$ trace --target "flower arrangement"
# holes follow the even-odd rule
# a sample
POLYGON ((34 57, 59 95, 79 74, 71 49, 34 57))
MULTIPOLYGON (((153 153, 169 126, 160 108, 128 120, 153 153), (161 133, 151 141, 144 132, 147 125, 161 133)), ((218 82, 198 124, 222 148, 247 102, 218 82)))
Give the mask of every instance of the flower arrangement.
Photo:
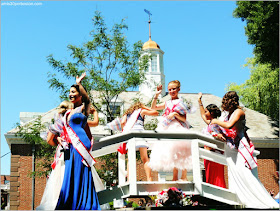
POLYGON ((155 203, 156 207, 161 207, 165 206, 170 207, 178 207, 187 206, 189 205, 194 206, 198 205, 198 201, 194 202, 191 200, 191 196, 184 194, 181 189, 177 189, 176 187, 172 187, 167 190, 164 190, 160 192, 155 200, 155 203))
POLYGON ((186 107, 187 111, 187 112, 191 114, 196 112, 197 108, 194 106, 193 105, 192 101, 183 97, 184 96, 180 96, 180 97, 183 101, 186 107))

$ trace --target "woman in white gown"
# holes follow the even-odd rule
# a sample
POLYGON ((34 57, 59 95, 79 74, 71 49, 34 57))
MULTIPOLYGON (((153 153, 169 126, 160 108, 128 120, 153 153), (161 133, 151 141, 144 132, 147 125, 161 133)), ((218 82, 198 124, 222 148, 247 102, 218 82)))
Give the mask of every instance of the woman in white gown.
POLYGON ((279 208, 279 204, 273 199, 259 180, 257 170, 257 164, 256 160, 253 156, 254 146, 247 135, 245 125, 246 121, 244 112, 239 105, 239 98, 236 92, 232 91, 228 91, 224 96, 222 102, 222 109, 228 112, 228 116, 222 121, 215 119, 212 120, 212 124, 217 124, 224 128, 225 132, 234 139, 234 148, 226 145, 225 153, 227 161, 228 166, 229 178, 229 189, 234 190, 239 198, 242 204, 249 208, 267 209, 270 208, 279 208))
MULTIPOLYGON (((155 143, 152 149, 150 157, 150 161, 149 165, 153 170, 158 171, 173 171, 173 181, 178 180, 178 170, 182 170, 181 180, 187 180, 187 170, 192 169, 191 148, 191 143, 184 141, 169 141, 164 143, 160 142, 155 143)), ((189 128, 189 124, 186 119, 187 108, 182 99, 178 98, 178 93, 180 90, 180 82, 176 80, 172 81, 168 84, 168 90, 171 98, 172 99, 160 104, 156 104, 158 97, 162 90, 162 85, 158 85, 156 94, 152 102, 151 109, 161 110, 165 109, 165 112, 162 117, 158 117, 159 121, 156 131, 186 132, 189 128)))

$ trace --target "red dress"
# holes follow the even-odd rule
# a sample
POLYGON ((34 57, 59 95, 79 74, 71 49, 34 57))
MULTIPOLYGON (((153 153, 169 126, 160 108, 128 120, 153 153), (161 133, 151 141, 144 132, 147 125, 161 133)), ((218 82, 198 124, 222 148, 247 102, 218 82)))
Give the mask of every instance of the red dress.
POLYGON ((206 183, 209 183, 223 188, 227 188, 226 187, 224 176, 224 165, 219 164, 208 160, 204 160, 205 172, 206 179, 206 183))
MULTIPOLYGON (((226 187, 224 176, 224 165, 219 164, 212 161, 206 160, 204 160, 205 171, 206 183, 209 183, 223 188, 227 188, 226 187)), ((220 133, 221 132, 217 130, 216 126, 220 127, 219 126, 215 124, 210 124, 207 129, 210 134, 211 134, 214 132, 220 133)), ((215 151, 217 153, 223 153, 217 150, 211 149, 211 151, 215 151)))

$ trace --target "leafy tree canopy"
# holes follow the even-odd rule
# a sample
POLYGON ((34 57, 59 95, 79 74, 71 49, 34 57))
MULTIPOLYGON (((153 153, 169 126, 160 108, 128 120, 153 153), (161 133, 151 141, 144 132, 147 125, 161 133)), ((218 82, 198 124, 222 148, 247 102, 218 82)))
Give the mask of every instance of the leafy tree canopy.
POLYGON ((47 176, 48 174, 51 170, 51 166, 50 164, 53 159, 54 154, 55 152, 55 148, 42 139, 40 135, 41 133, 42 132, 47 130, 46 126, 42 123, 41 118, 41 115, 32 122, 26 123, 28 124, 21 125, 17 122, 17 127, 18 131, 16 132, 16 136, 18 136, 22 138, 22 140, 31 145, 34 149, 34 155, 36 159, 37 157, 36 164, 36 168, 34 172, 30 172, 30 176, 33 176, 32 175, 41 177, 42 176, 47 176))
MULTIPOLYGON (((92 102, 100 113, 101 112, 109 116, 113 116, 112 109, 112 99, 116 99, 119 94, 124 91, 135 88, 144 80, 144 73, 148 66, 148 62, 152 56, 141 56, 141 51, 143 43, 139 41, 130 46, 124 32, 128 27, 123 19, 119 24, 114 24, 111 30, 108 29, 100 12, 96 11, 92 21, 93 25, 93 29, 90 34, 92 39, 84 44, 80 47, 68 44, 67 48, 70 52, 72 60, 64 62, 56 59, 51 54, 46 59, 53 69, 48 73, 50 88, 59 91, 61 100, 68 99, 68 94, 71 83, 76 76, 86 71, 87 75, 83 80, 82 84, 87 90, 92 102), (96 101, 89 90, 95 90, 100 92, 98 98, 102 102, 96 101), (101 109, 104 104, 106 105, 106 110, 101 109)), ((53 159, 54 148, 46 143, 40 136, 40 132, 48 130, 42 123, 40 117, 29 125, 22 125, 18 124, 18 129, 17 136, 20 136, 23 140, 36 148, 35 153, 36 157, 41 159, 42 162, 38 162, 38 167, 32 174, 39 176, 43 175, 47 175, 51 168, 50 164, 53 159)), ((116 152, 111 155, 104 156, 100 158, 105 164, 99 172, 102 178, 106 181, 108 186, 114 185, 117 181, 117 165, 116 152)))
POLYGON ((80 47, 72 45, 68 45, 67 47, 70 52, 73 61, 68 61, 64 62, 54 59, 53 55, 49 55, 47 58, 48 63, 52 66, 54 72, 49 72, 49 80, 50 88, 54 89, 60 92, 60 98, 64 99, 68 98, 68 92, 69 88, 66 82, 85 71, 88 74, 81 83, 88 91, 92 103, 97 107, 98 111, 103 113, 108 116, 112 117, 113 113, 111 109, 114 104, 111 100, 116 98, 121 92, 135 88, 144 80, 144 72, 148 67, 148 62, 150 56, 141 56, 141 51, 143 43, 139 41, 133 44, 133 47, 130 46, 124 33, 124 31, 128 29, 124 19, 119 23, 114 24, 110 30, 108 29, 103 17, 99 11, 96 11, 92 21, 93 25, 93 29, 90 34, 92 38, 91 40, 85 43, 80 47), (98 102, 89 91, 90 90, 94 90, 99 91, 98 102), (104 104, 106 105, 106 109, 101 109, 104 104), (58 72, 60 75, 56 76, 58 72))
POLYGON ((267 63, 271 64, 273 68, 279 67, 279 1, 236 1, 237 7, 233 12, 233 16, 237 18, 241 18, 242 21, 246 21, 247 25, 245 28, 245 33, 248 38, 248 43, 254 45, 255 45, 254 52, 257 62, 262 63, 267 63))
POLYGON ((278 68, 272 68, 270 64, 258 64, 255 58, 250 58, 244 66, 248 66, 250 70, 251 74, 250 78, 242 84, 238 85, 235 83, 230 84, 227 88, 227 90, 235 90, 239 94, 241 102, 247 107, 251 109, 255 110, 267 115, 278 122, 279 120, 279 73, 278 68))

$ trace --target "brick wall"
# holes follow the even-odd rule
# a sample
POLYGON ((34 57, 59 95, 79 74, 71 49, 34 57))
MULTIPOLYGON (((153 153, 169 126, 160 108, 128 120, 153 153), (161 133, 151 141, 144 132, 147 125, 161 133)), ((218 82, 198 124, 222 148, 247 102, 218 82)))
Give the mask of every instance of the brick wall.
POLYGON ((279 149, 261 148, 256 149, 261 152, 259 156, 258 157, 258 175, 260 180, 264 186, 268 191, 273 191, 276 195, 279 191, 279 182, 278 184, 279 178, 276 172, 277 171, 279 171, 279 149))
POLYGON ((11 159, 11 167, 10 184, 10 209, 13 210, 17 210, 19 205, 19 175, 20 177, 19 170, 19 163, 20 155, 15 154, 14 156, 12 152, 11 159))
MULTIPOLYGON (((12 145, 11 166, 11 171, 10 196, 10 210, 32 210, 32 179, 31 175, 32 169, 32 149, 30 145, 12 145)), ((35 177, 34 204, 35 209, 40 203, 42 197, 46 182, 46 178, 42 177, 42 178, 35 177)), ((36 169, 36 162, 35 167, 36 169)))

